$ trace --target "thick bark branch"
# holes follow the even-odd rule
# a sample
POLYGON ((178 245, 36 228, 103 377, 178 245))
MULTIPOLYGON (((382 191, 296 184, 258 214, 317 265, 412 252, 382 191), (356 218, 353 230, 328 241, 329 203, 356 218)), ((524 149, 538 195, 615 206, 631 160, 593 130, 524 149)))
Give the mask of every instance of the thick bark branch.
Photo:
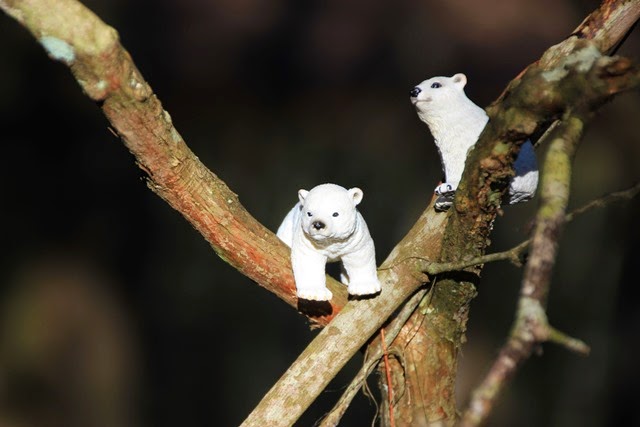
MULTIPOLYGON (((533 66, 524 75, 519 89, 526 88, 528 78, 539 85, 539 90, 546 91, 544 80, 557 82, 560 91, 558 100, 566 104, 564 109, 570 112, 555 130, 545 162, 541 185, 541 202, 536 221, 536 230, 532 241, 530 258, 525 271, 515 324, 509 338, 483 382, 475 392, 460 425, 469 426, 482 425, 486 420, 499 393, 520 366, 530 355, 537 344, 549 340, 559 342, 571 349, 585 352, 589 350, 583 343, 558 332, 549 326, 545 311, 551 271, 555 262, 558 240, 565 217, 571 174, 571 160, 582 134, 585 123, 594 111, 611 95, 638 85, 640 78, 639 69, 622 58, 601 57, 589 44, 574 52, 575 60, 569 55, 564 66, 573 68, 569 73, 566 69, 537 71, 533 66), (564 83, 562 74, 571 75, 571 79, 564 83)), ((532 121, 527 129, 534 130, 541 122, 532 121)))
MULTIPOLYGON (((551 143, 546 162, 541 191, 542 201, 537 218, 537 225, 532 244, 530 260, 525 271, 515 324, 507 342, 480 386, 475 390, 461 423, 462 426, 481 426, 487 419, 500 393, 514 375, 519 366, 530 357, 536 345, 547 341, 561 345, 571 351, 587 356, 590 350, 584 342, 569 336, 551 326, 548 322, 545 310, 546 298, 550 285, 551 269, 554 263, 560 232, 564 223, 572 221, 574 217, 595 208, 602 207, 616 201, 632 199, 640 193, 640 183, 628 189, 609 194, 588 203, 565 215, 569 192, 571 160, 584 125, 579 117, 573 117, 564 121, 562 127, 553 131, 559 134, 551 143)), ((493 254, 501 259, 503 253, 493 254)), ((517 248, 529 242, 520 243, 517 248)))
MULTIPOLYGON (((320 423, 319 427, 329 427, 337 425, 349 406, 354 397, 363 385, 370 374, 374 369, 384 354, 383 347, 381 344, 382 337, 376 338, 375 345, 369 347, 373 349, 372 353, 367 352, 363 366, 346 389, 334 407, 320 423)), ((421 289, 409 299, 402 309, 389 325, 385 327, 385 347, 390 347, 409 318, 419 305, 427 301, 423 300, 427 294, 427 289, 421 289)))
MULTIPOLYGON (((287 247, 243 208, 237 196, 212 172, 190 150, 174 126, 170 117, 119 41, 117 32, 76 0, 0 0, 0 8, 27 28, 42 45, 51 57, 68 65, 87 96, 99 103, 112 126, 135 157, 138 166, 148 174, 148 186, 188 220, 203 236, 222 259, 293 307, 298 306, 287 247)), ((329 286, 335 297, 326 307, 306 313, 315 324, 324 325, 345 305, 347 298, 345 287, 328 277, 329 286)))
MULTIPOLYGON (((549 49, 543 57, 510 83, 507 89, 488 111, 491 120, 467 159, 466 167, 446 229, 439 262, 456 262, 483 255, 488 244, 492 224, 500 210, 500 202, 512 172, 512 165, 522 143, 535 134, 542 134, 546 126, 559 118, 574 104, 590 103, 590 109, 594 110, 606 97, 633 86, 633 74, 629 61, 622 59, 612 60, 608 65, 599 64, 592 73, 585 73, 583 68, 577 71, 576 64, 588 64, 594 57, 610 52, 618 45, 640 16, 640 0, 630 2, 606 1, 576 30, 578 34, 549 49), (597 93, 604 83, 611 86, 597 93), (587 25, 591 26, 592 31, 581 31, 587 25)), ((449 275, 438 282, 427 319, 417 336, 426 337, 434 335, 438 338, 407 341, 405 351, 409 359, 415 358, 415 364, 423 369, 421 375, 406 376, 402 383, 408 390, 404 396, 413 396, 396 407, 396 419, 407 425, 451 425, 456 418, 452 378, 456 376, 458 348, 463 341, 468 313, 468 301, 457 296, 474 294, 474 286, 465 280, 477 281, 480 267, 476 267, 461 275, 449 275), (449 323, 441 311, 450 312, 449 323)), ((389 425, 388 420, 383 420, 383 425, 389 425)), ((394 394, 399 395, 403 390, 397 390, 394 394)), ((411 319, 416 325, 419 319, 411 319)))
MULTIPOLYGON (((482 255, 515 157, 521 142, 561 115, 572 103, 588 101, 594 109, 603 101, 602 86, 604 80, 610 96, 628 87, 629 61, 609 59, 591 68, 598 72, 584 72, 581 67, 596 57, 597 50, 604 52, 615 47, 637 17, 640 2, 607 2, 581 25, 583 31, 551 49, 520 77, 510 84, 498 103, 489 109, 491 121, 467 162, 468 166, 459 189, 454 210, 448 214, 436 214, 430 205, 405 238, 394 249, 382 267, 393 267, 379 272, 383 290, 381 296, 368 300, 352 301, 345 306, 346 294, 343 286, 329 281, 335 296, 327 315, 313 318, 323 325, 344 306, 332 325, 321 332, 247 420, 246 425, 289 425, 295 420, 349 358, 371 337, 398 306, 426 281, 417 262, 398 262, 412 258, 453 261, 482 255), (297 401, 303 395, 306 402, 297 401)), ((86 94, 101 104, 105 113, 139 164, 149 175, 149 186, 191 222, 223 259, 291 305, 297 307, 287 248, 242 208, 236 195, 197 159, 174 128, 170 118, 119 42, 115 31, 74 0, 0 0, 0 7, 30 30, 53 58, 68 64, 86 94)), ((418 352, 428 348, 430 355, 423 367, 420 388, 426 391, 422 398, 429 420, 453 421, 456 413, 453 389, 458 351, 464 336, 469 302, 475 294, 475 288, 459 278, 439 281, 424 320, 418 352)))
MULTIPOLYGON (((549 115, 578 105, 590 111, 597 109, 608 97, 637 84, 637 71, 627 59, 603 57, 590 43, 579 43, 574 52, 552 70, 531 69, 511 95, 518 103, 507 103, 488 127, 490 133, 484 132, 484 143, 470 154, 471 164, 480 165, 479 170, 471 170, 468 177, 456 199, 456 210, 450 217, 441 257, 445 260, 457 260, 463 255, 479 256, 487 245, 491 224, 498 210, 501 191, 494 188, 494 184, 506 179, 513 160, 511 146, 517 149, 514 139, 522 143, 529 136, 519 126, 545 122, 549 115), (555 107, 547 111, 538 106, 537 102, 555 107)), ((433 213, 429 208, 409 234, 394 250, 379 271, 384 292, 372 300, 350 302, 333 321, 330 327, 323 330, 268 393, 242 425, 248 426, 293 424, 348 360, 396 309, 422 282, 414 276, 420 267, 417 258, 436 259, 433 250, 440 247, 439 233, 449 216, 433 213), (298 392, 295 400, 290 393, 304 386, 304 392, 298 392)), ((437 283, 420 344, 430 352, 428 363, 419 364, 429 375, 420 378, 425 382, 419 388, 424 391, 422 402, 428 402, 429 408, 419 415, 430 414, 428 423, 444 420, 449 424, 455 419, 454 383, 458 350, 463 340, 468 312, 468 304, 475 294, 474 286, 463 280, 446 279, 437 283)), ((529 126, 525 130, 532 133, 537 126, 529 126)), ((406 422, 413 422, 412 416, 408 416, 406 422)), ((416 350, 422 356, 425 350, 416 350)))
MULTIPOLYGON (((565 111, 578 105, 589 111, 594 111, 613 95, 633 87, 636 81, 637 67, 625 58, 603 57, 593 44, 587 41, 575 41, 571 39, 567 41, 572 47, 572 52, 553 67, 532 65, 520 79, 518 84, 505 95, 501 103, 493 105, 489 110, 490 120, 474 149, 470 152, 465 172, 457 193, 452 218, 448 225, 446 251, 442 256, 445 261, 455 260, 460 254, 478 256, 486 246, 492 223, 500 209, 501 200, 512 174, 512 165, 522 143, 543 130, 546 125, 559 118, 565 111)), ((554 55, 557 46, 546 52, 543 58, 554 55)))
MULTIPOLYGON (((90 11, 74 0, 0 0, 0 8, 20 22, 41 42, 52 58, 67 64, 87 95, 101 104, 112 125, 136 159, 139 166, 149 174, 149 186, 184 216, 205 237, 220 256, 239 270, 293 306, 297 305, 287 249, 274 235, 259 224, 242 208, 236 195, 195 157, 172 124, 171 119, 120 44, 116 32, 101 21, 90 11)), ((382 274, 381 280, 386 288, 380 297, 370 300, 354 301, 341 322, 321 333, 313 343, 326 344, 326 350, 335 349, 335 358, 329 353, 323 363, 338 369, 355 353, 401 303, 426 280, 410 262, 382 274), (369 322, 355 322, 366 317, 361 313, 377 313, 369 322), (393 286, 402 278, 402 286, 393 286)), ((440 250, 443 216, 436 215, 432 209, 427 209, 408 236, 389 258, 390 262, 405 252, 433 260, 440 250)), ((343 286, 331 281, 330 286, 335 295, 327 314, 313 319, 325 325, 346 302, 346 292, 343 286)), ((302 371, 316 377, 312 364, 302 371)), ((333 378, 333 373, 327 373, 322 380, 333 378)), ((285 408, 284 413, 294 413, 285 408)))
MULTIPOLYGON (((333 320, 330 325, 322 330, 271 389, 243 423, 242 426, 282 426, 293 425, 296 421, 346 363, 369 339, 402 303, 422 285, 426 279, 419 271, 412 260, 395 264, 395 260, 415 256, 427 259, 434 259, 439 252, 445 216, 437 213, 432 208, 426 210, 407 236, 394 250, 383 266, 389 265, 394 267, 379 272, 379 278, 382 284, 382 293, 376 298, 350 301, 333 320)), ((435 341, 438 329, 432 329, 435 341)), ((470 299, 471 295, 461 295, 458 297, 470 299)), ((442 311, 442 317, 449 317, 449 313, 442 311)))
POLYGON ((625 39, 629 32, 633 29, 640 17, 640 4, 636 1, 604 0, 599 8, 588 16, 574 31, 572 35, 579 39, 585 39, 592 40, 603 54, 613 54, 625 39))

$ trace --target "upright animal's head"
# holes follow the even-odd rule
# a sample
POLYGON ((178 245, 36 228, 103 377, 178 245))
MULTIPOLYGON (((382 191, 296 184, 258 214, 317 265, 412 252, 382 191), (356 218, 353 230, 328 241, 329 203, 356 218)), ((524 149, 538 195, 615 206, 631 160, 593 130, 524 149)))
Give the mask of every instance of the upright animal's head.
POLYGON ((467 99, 463 89, 467 82, 466 76, 460 72, 451 77, 444 77, 440 76, 431 78, 422 82, 410 91, 410 101, 416 108, 419 115, 427 114, 451 107, 460 102, 461 97, 467 99))
POLYGON ((303 232, 310 238, 318 242, 338 240, 344 240, 348 238, 354 233, 357 221, 357 212, 356 207, 361 201, 364 193, 358 188, 352 188, 348 190, 338 185, 332 184, 323 184, 315 187, 309 191, 300 189, 298 193, 301 205, 301 224, 303 232))

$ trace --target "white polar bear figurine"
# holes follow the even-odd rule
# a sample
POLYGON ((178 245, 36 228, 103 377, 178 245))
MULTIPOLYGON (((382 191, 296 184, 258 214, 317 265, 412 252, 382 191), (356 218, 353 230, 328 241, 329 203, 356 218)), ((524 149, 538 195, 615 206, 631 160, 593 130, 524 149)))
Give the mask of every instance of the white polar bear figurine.
POLYGON ((363 192, 358 188, 346 189, 336 184, 321 184, 308 191, 300 189, 298 193, 299 201, 287 215, 277 231, 277 236, 291 248, 291 260, 298 298, 309 300, 326 301, 332 299, 332 292, 326 287, 325 270, 326 263, 341 260, 343 264, 342 282, 348 285, 348 292, 352 295, 370 295, 381 291, 381 286, 377 276, 374 243, 364 219, 356 208, 363 198, 363 192))
MULTIPOLYGON (((446 182, 436 187, 434 192, 438 197, 435 209, 444 210, 451 206, 455 192, 462 176, 468 152, 476 143, 489 118, 484 110, 468 99, 464 91, 467 79, 464 74, 459 73, 451 77, 434 77, 424 81, 410 91, 410 99, 417 111, 419 118, 428 125, 440 155, 446 182)), ((528 200, 534 196, 538 181, 538 169, 535 153, 531 142, 527 141, 522 146, 514 164, 515 175, 510 182, 509 191, 509 203, 512 204, 528 200)))

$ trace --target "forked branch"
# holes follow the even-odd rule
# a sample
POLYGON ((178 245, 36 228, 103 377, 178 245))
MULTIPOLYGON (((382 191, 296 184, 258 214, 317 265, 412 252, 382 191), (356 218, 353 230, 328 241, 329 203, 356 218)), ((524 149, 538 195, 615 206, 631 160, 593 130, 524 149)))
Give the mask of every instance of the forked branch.
POLYGON ((571 170, 571 163, 584 129, 585 121, 582 115, 568 115, 554 131, 544 165, 540 193, 541 202, 536 219, 536 225, 531 244, 530 257, 525 269, 515 322, 508 339, 481 385, 474 391, 471 401, 459 425, 467 427, 482 425, 486 420, 499 394, 520 365, 531 355, 535 346, 553 337, 559 339, 568 346, 588 352, 587 346, 556 332, 548 323, 545 309, 552 269, 555 262, 559 239, 565 219, 570 190, 571 170))
MULTIPOLYGON (((513 158, 522 142, 547 123, 558 118, 579 99, 589 102, 589 110, 594 110, 604 99, 630 87, 630 76, 637 78, 637 72, 628 60, 598 57, 617 45, 640 14, 639 1, 607 1, 581 25, 576 34, 550 50, 522 76, 512 82, 502 98, 490 110, 491 122, 468 161, 456 202, 456 211, 448 215, 436 214, 428 207, 405 238, 396 247, 383 265, 395 267, 379 272, 384 291, 376 299, 347 302, 344 287, 330 281, 335 297, 325 315, 312 318, 321 325, 336 316, 331 326, 324 329, 246 421, 246 425, 291 425, 349 358, 369 339, 399 306, 423 284, 419 262, 396 262, 409 258, 454 261, 482 255, 488 241, 490 226, 499 208, 495 190, 509 175, 513 158), (306 396, 304 402, 287 398, 293 394, 306 396), (562 90, 571 86, 573 97, 562 90), (590 60, 587 71, 579 66, 590 60), (447 243, 442 254, 443 238, 447 243)), ((173 125, 170 117, 119 42, 117 33, 75 0, 0 0, 0 7, 29 30, 53 58, 66 63, 87 95, 99 103, 113 127, 149 177, 149 187, 183 215, 205 238, 223 259, 292 306, 297 307, 287 248, 242 208, 236 195, 190 151, 173 125)), ((443 308, 430 315, 427 321, 443 328, 430 331, 428 344, 440 352, 443 358, 455 358, 467 321, 456 314, 465 311, 475 292, 451 283, 435 296, 433 302, 443 308)), ((455 413, 452 384, 455 373, 455 359, 445 373, 436 366, 425 366, 425 375, 440 383, 425 396, 441 412, 453 417, 455 413)))

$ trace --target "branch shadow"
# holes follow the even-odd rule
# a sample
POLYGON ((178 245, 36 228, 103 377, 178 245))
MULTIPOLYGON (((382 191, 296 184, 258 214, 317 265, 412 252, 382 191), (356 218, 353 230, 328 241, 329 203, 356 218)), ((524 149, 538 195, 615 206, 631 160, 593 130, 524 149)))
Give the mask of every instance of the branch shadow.
POLYGON ((319 317, 330 316, 333 312, 333 308, 330 301, 320 301, 303 299, 299 298, 297 303, 297 307, 298 311, 306 315, 313 317, 319 317))

